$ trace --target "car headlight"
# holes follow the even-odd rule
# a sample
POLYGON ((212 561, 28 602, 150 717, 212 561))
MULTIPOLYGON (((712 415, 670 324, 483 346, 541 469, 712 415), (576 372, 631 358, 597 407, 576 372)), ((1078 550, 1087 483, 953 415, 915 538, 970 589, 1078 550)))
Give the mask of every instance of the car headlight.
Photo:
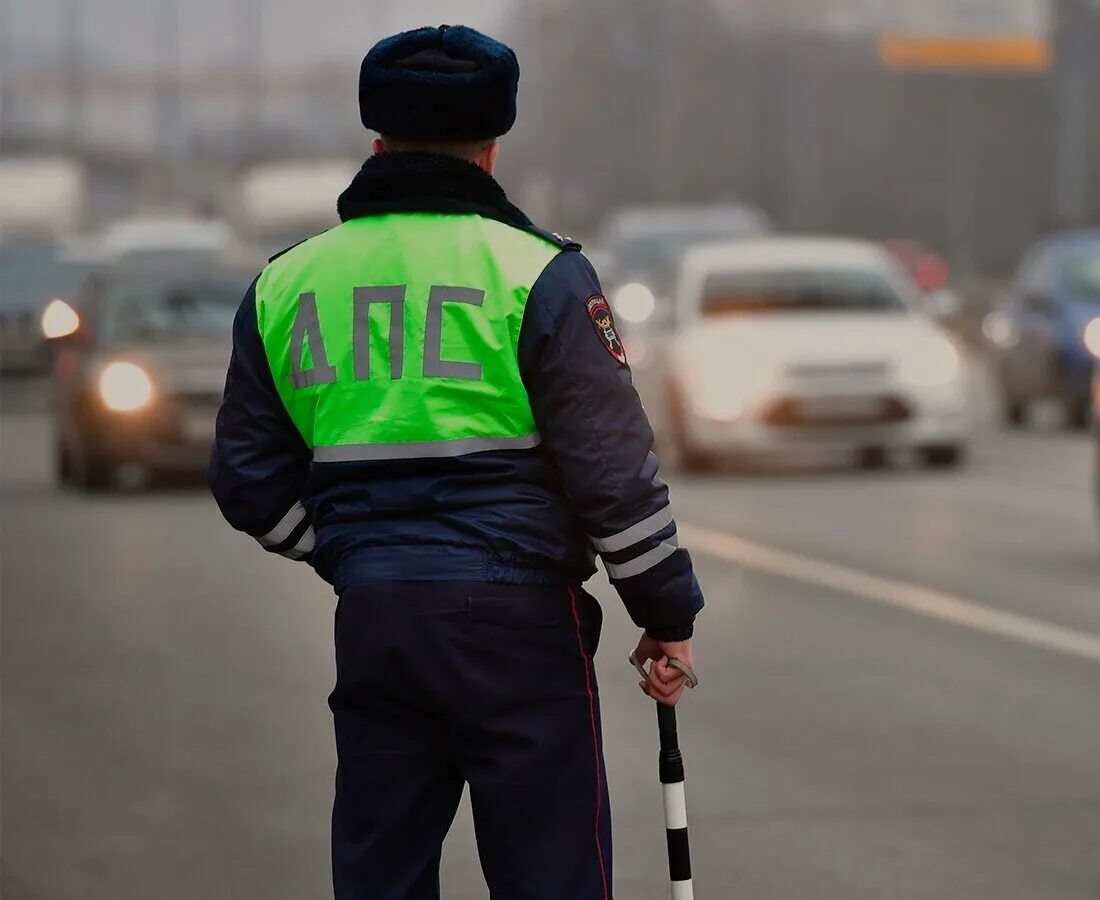
POLYGON ((989 342, 1002 349, 1009 349, 1015 346, 1019 341, 1019 333, 1012 319, 1000 310, 989 313, 983 320, 982 325, 983 334, 989 342))
POLYGON ((1085 327, 1083 333, 1083 341, 1086 348, 1095 358, 1100 359, 1100 316, 1088 322, 1085 327))
POLYGON ((953 382, 959 375, 961 364, 959 352, 950 340, 942 337, 911 350, 901 358, 899 369, 899 378, 903 383, 916 387, 933 388, 946 386, 953 382))
POLYGON ((656 300, 654 294, 646 285, 636 282, 631 282, 620 287, 614 294, 612 298, 612 306, 615 314, 625 321, 632 324, 639 324, 648 320, 654 313, 656 306, 656 300))
POLYGON ((148 405, 153 398, 154 390, 152 380, 146 371, 134 363, 122 361, 115 361, 106 365, 100 373, 98 381, 98 387, 101 399, 108 409, 118 412, 129 412, 141 409, 148 405))
POLYGON ((743 402, 740 396, 731 391, 707 390, 699 393, 691 398, 693 411, 700 418, 721 422, 732 422, 740 416, 743 410, 743 402))
POLYGON ((42 333, 45 338, 52 340, 66 337, 76 332, 80 325, 79 315, 74 308, 61 299, 53 299, 45 308, 42 314, 40 322, 42 333))

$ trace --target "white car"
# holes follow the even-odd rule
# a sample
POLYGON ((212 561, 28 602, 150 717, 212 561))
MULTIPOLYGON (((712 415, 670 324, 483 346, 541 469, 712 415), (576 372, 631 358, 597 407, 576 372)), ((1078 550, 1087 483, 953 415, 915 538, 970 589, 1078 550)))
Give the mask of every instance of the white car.
POLYGON ((683 462, 688 468, 722 459, 753 461, 779 460, 825 450, 854 452, 866 464, 876 464, 897 448, 914 449, 928 466, 951 466, 964 459, 968 436, 964 359, 950 336, 922 310, 916 285, 884 250, 868 242, 827 238, 770 237, 694 248, 681 261, 677 285, 677 327, 663 367, 669 426, 683 462))
POLYGON ((107 228, 98 244, 104 259, 113 263, 169 261, 191 257, 197 260, 215 260, 231 253, 236 240, 230 227, 222 220, 171 214, 167 215, 137 216, 117 220, 107 228))

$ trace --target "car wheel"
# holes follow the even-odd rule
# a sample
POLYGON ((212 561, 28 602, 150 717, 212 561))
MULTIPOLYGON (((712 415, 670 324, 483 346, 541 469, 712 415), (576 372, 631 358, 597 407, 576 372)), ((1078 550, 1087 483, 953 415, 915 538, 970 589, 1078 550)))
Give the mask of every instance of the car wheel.
POLYGON ((927 467, 934 468, 951 468, 959 465, 965 460, 965 448, 958 444, 941 444, 922 447, 919 452, 922 460, 927 467))
POLYGON ((1005 424, 1011 427, 1016 428, 1022 427, 1025 423, 1027 410, 1026 406, 1023 402, 1006 398, 1003 405, 1003 416, 1005 424))
POLYGON ((59 437, 55 440, 54 449, 54 469, 57 482, 62 485, 68 486, 73 484, 74 480, 72 453, 65 441, 59 437))
POLYGON ((714 460, 710 455, 694 446, 688 436, 684 406, 680 393, 674 388, 670 387, 665 389, 668 400, 669 421, 671 433, 671 440, 675 453, 675 467, 686 472, 704 472, 714 468, 714 460))
POLYGON ((90 439, 84 439, 71 451, 70 462, 72 472, 71 483, 85 490, 91 491, 106 490, 113 486, 116 466, 114 460, 104 451, 96 447, 90 439))
POLYGON ((711 471, 715 468, 715 460, 708 454, 698 450, 678 438, 678 459, 680 469, 686 472, 693 472, 697 473, 711 471))
POLYGON ((868 470, 876 470, 885 468, 888 460, 888 455, 885 448, 880 446, 863 447, 858 451, 857 458, 857 464, 858 468, 868 470))
POLYGON ((1091 404, 1089 400, 1067 399, 1065 403, 1066 409, 1066 423, 1071 430, 1079 431, 1088 429, 1091 423, 1091 404))

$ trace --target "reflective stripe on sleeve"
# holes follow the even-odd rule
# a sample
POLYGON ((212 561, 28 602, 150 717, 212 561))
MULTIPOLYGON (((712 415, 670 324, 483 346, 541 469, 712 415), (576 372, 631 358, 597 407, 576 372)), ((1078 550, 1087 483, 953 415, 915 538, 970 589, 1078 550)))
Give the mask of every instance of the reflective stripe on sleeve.
POLYGON ((376 443, 320 446, 314 447, 313 460, 320 463, 428 458, 450 458, 473 453, 489 451, 528 450, 538 446, 541 440, 539 434, 535 433, 518 437, 476 437, 436 441, 389 443, 376 443))
POLYGON ((604 560, 605 566, 609 576, 614 579, 620 580, 638 575, 652 568, 673 554, 678 548, 678 541, 674 535, 651 550, 623 563, 615 564, 604 560))
POLYGON ((292 548, 282 552, 282 555, 295 560, 299 560, 303 559, 311 553, 315 546, 315 532, 311 524, 292 548))
POLYGON ((296 502, 273 529, 266 534, 256 538, 263 547, 271 547, 279 544, 286 540, 299 525, 306 516, 306 511, 301 502, 296 502))
POLYGON ((604 538, 589 536, 592 542, 600 552, 614 552, 625 549, 657 533, 672 523, 673 518, 670 506, 666 504, 663 508, 622 531, 604 538))

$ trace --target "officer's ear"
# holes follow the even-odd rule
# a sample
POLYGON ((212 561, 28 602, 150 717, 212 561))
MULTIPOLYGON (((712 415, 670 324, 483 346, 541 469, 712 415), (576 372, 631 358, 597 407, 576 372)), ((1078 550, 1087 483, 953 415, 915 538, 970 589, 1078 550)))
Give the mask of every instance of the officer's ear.
POLYGON ((494 174, 496 164, 499 152, 499 143, 495 140, 483 148, 475 161, 480 167, 490 175, 494 174))
POLYGON ((374 137, 372 144, 372 153, 376 155, 383 153, 387 150, 384 142, 381 137, 374 137))

